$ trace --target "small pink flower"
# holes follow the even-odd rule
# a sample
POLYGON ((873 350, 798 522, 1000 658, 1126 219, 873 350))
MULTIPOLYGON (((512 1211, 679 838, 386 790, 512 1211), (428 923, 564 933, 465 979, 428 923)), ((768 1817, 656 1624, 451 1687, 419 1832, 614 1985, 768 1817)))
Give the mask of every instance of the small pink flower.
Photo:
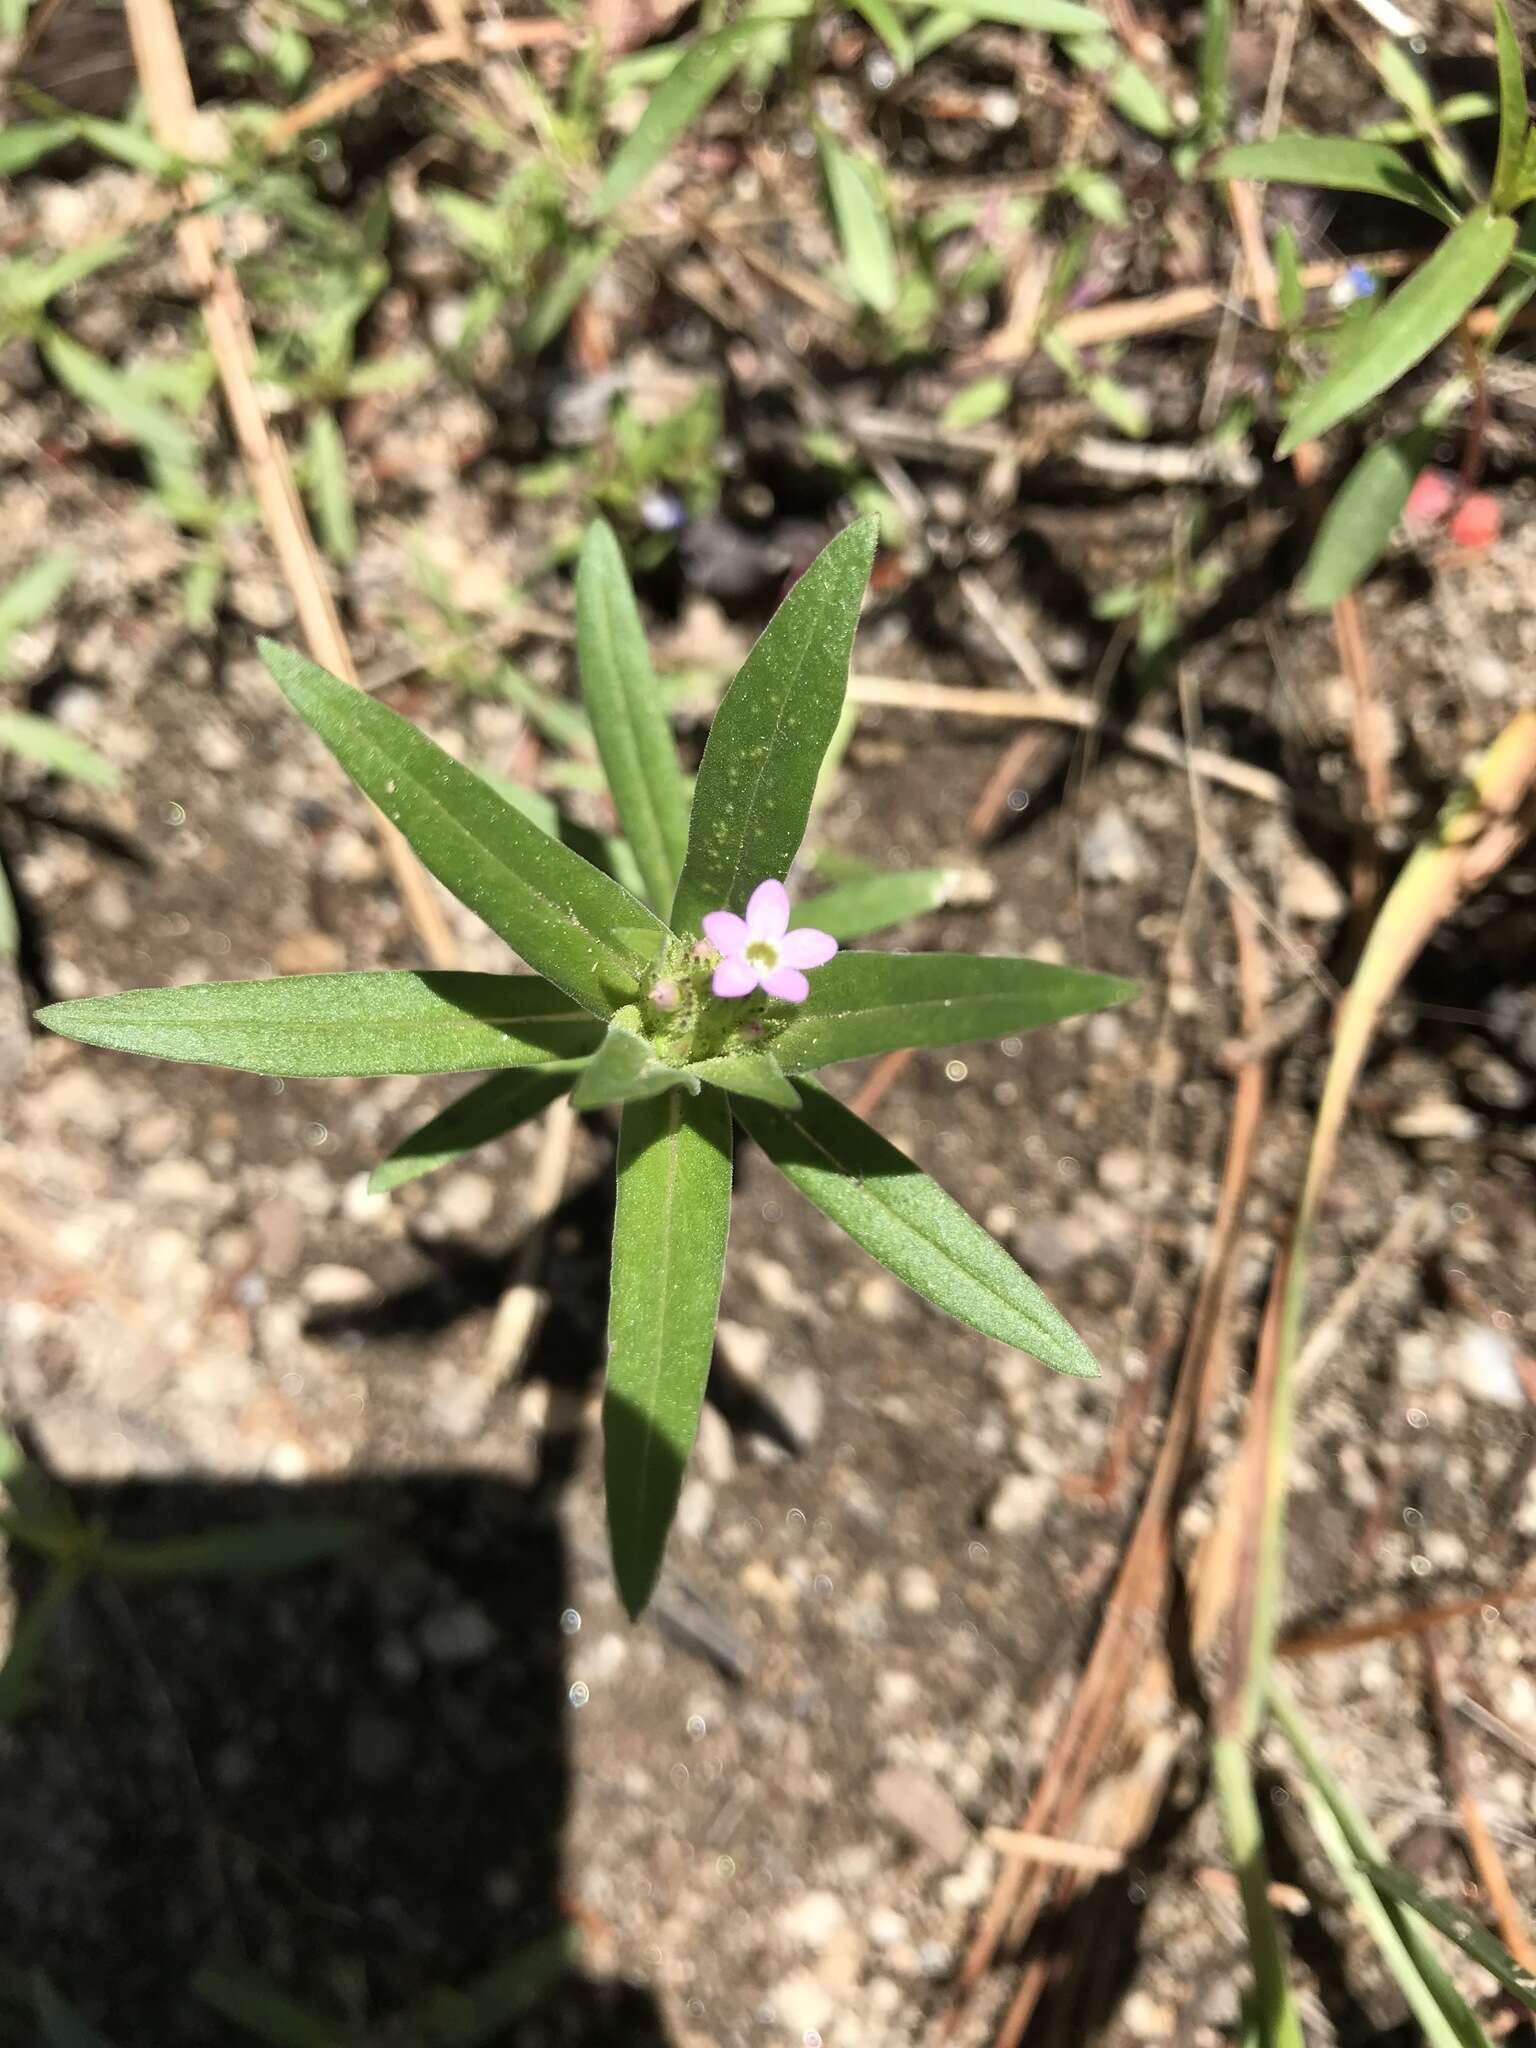
POLYGON ((1490 547, 1499 537, 1501 521, 1499 503, 1488 493, 1473 493, 1464 499, 1454 514, 1449 525, 1449 537, 1453 543, 1470 551, 1479 551, 1490 547))
POLYGON ((1404 518, 1410 525, 1431 526, 1440 523, 1451 510, 1456 501, 1455 481, 1433 467, 1420 471, 1410 491, 1404 507, 1404 518))
POLYGON ((804 1002, 810 990, 804 970, 826 964, 839 950, 835 938, 812 927, 789 931, 790 899, 782 882, 770 879, 758 885, 748 902, 745 918, 727 910, 712 912, 701 920, 705 935, 721 956, 712 976, 712 992, 719 998, 745 997, 760 987, 771 997, 792 1003, 804 1002))

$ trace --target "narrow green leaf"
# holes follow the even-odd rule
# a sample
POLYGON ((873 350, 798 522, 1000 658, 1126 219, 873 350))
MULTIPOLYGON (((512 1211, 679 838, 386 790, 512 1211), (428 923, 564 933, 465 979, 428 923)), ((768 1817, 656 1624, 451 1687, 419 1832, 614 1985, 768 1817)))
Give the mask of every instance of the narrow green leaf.
POLYGON ((961 870, 936 867, 905 872, 875 875, 847 882, 804 901, 800 907, 801 919, 845 943, 881 931, 946 904, 966 878, 961 870))
POLYGON ((1246 179, 1359 192, 1396 200, 1427 213, 1446 224, 1454 224, 1458 217, 1442 194, 1421 175, 1399 151, 1381 142, 1292 131, 1269 139, 1234 145, 1220 152, 1209 175, 1223 179, 1246 179))
POLYGON ((1509 1990, 1528 2010, 1536 2011, 1536 1977, 1517 1963, 1504 1946, 1474 1916, 1453 1903, 1428 1893, 1400 1867, 1383 1863, 1369 1866, 1367 1873, 1374 1886, 1412 1909, 1509 1990))
POLYGON ((1123 117, 1161 141, 1173 136, 1177 123, 1166 96, 1153 78, 1107 35, 1073 35, 1062 45, 1070 61, 1090 74, 1105 75, 1108 101, 1123 117))
POLYGON ((695 1096, 702 1086, 697 1078, 660 1060, 645 1039, 616 1018, 593 1057, 583 1068, 572 1090, 572 1102, 579 1111, 641 1100, 680 1088, 695 1096))
POLYGON ((824 549, 781 604, 726 692, 714 719, 696 782, 686 858, 670 920, 679 934, 698 929, 701 917, 718 908, 740 910, 758 882, 786 875, 804 836, 822 759, 838 727, 860 609, 877 545, 877 521, 867 517, 842 532, 824 549))
POLYGON ((593 202, 593 216, 600 221, 641 186, 744 61, 765 31, 780 25, 768 20, 748 18, 691 45, 653 95, 640 119, 606 169, 593 202))
POLYGON ((899 291, 895 247, 883 202, 871 166, 843 147, 826 128, 818 129, 818 147, 828 201, 849 278, 858 299, 875 311, 887 315, 895 306, 899 291))
POLYGON ((720 1055, 697 1062, 685 1070, 690 1076, 733 1094, 741 1095, 789 1110, 798 1109, 801 1099, 798 1091, 785 1075, 772 1054, 763 1050, 720 1055))
POLYGON ((41 1592, 19 1616, 7 1654, 0 1666, 0 1727, 12 1725, 24 1711, 30 1699, 35 1673, 51 1631, 79 1579, 79 1567, 71 1563, 55 1564, 41 1592))
POLYGON ((48 326, 39 334, 38 345, 51 370, 65 388, 81 402, 104 414, 143 448, 174 466, 189 467, 196 461, 196 442, 190 429, 170 411, 147 394, 141 379, 113 366, 86 349, 57 327, 48 326))
MULTIPOLYGON (((632 849, 624 838, 592 829, 571 818, 551 796, 482 767, 477 771, 490 787, 539 828, 615 879, 633 895, 644 897, 645 883, 632 849)), ((654 951, 655 939, 636 928, 635 943, 644 938, 647 951, 654 951)))
POLYGON ((99 1562, 106 1570, 126 1576, 147 1577, 214 1574, 246 1575, 297 1569, 333 1558, 356 1546, 364 1534, 362 1524, 339 1517, 280 1517, 257 1523, 231 1525, 185 1537, 142 1540, 107 1540, 99 1547, 99 1562))
POLYGON ((955 431, 982 425, 1005 411, 1011 401, 1012 385, 1008 378, 995 374, 978 378, 956 391, 944 407, 939 419, 941 426, 955 431))
POLYGON ((1087 1347, 1014 1260, 960 1205, 892 1144, 815 1082, 801 1081, 801 1110, 792 1114, 739 1098, 733 1106, 738 1120, 792 1184, 870 1254, 916 1292, 959 1321, 1030 1354, 1054 1370, 1082 1377, 1097 1377, 1098 1367, 1087 1347))
POLYGON ((598 518, 586 532, 576 578, 577 643, 583 693, 618 819, 638 862, 651 906, 663 914, 670 904, 682 866, 688 835, 689 793, 646 644, 644 632, 619 544, 607 522, 598 518))
POLYGON ((1232 0, 1207 0, 1203 13, 1199 46, 1200 122, 1205 136, 1213 140, 1227 127, 1230 103, 1229 69, 1232 22, 1232 0))
POLYGON ((575 1966, 579 1945, 575 1928, 568 1924, 529 1944, 464 1988, 434 1991, 407 2016, 400 2030, 403 2042, 426 2044, 424 2048, 483 2048, 483 2044, 505 2041, 505 2026, 528 2009, 575 1966))
POLYGON ((1529 127, 1529 118, 1523 57, 1505 0, 1494 0, 1499 100, 1499 130, 1497 159, 1490 194, 1490 204, 1496 213, 1509 213, 1520 204, 1522 173, 1529 127))
POLYGON ((1432 257, 1366 320, 1326 374, 1304 394, 1292 413, 1276 454, 1283 459, 1301 443, 1318 437, 1392 386, 1450 333, 1505 267, 1516 242, 1517 223, 1479 208, 1446 237, 1432 257))
POLYGON ((605 1481, 610 1539, 619 1591, 632 1618, 644 1609, 654 1587, 701 1409, 712 1353, 730 1215, 731 1131, 729 1108, 720 1093, 707 1089, 695 1098, 673 1091, 658 1100, 626 1104, 621 1126, 608 1333, 608 1368, 603 1420, 605 1481))
POLYGON ((117 1051, 289 1077, 438 1073, 540 1065, 585 1057, 601 1040, 601 1026, 560 991, 535 976, 442 972, 376 972, 303 976, 136 991, 57 1003, 38 1012, 38 1021, 64 1036, 117 1051))
POLYGON ((988 21, 1049 34, 1076 35, 1102 33, 1106 25, 1104 16, 1092 8, 1078 4, 1076 0, 947 0, 943 12, 968 19, 988 21))
POLYGON ((405 835, 426 867, 530 964, 594 1013, 605 1016, 635 993, 637 961, 613 934, 622 929, 654 927, 659 945, 667 929, 619 884, 543 833, 406 720, 293 651, 263 640, 258 646, 269 673, 359 786, 405 835))
POLYGON ((284 1996, 259 1978, 203 1968, 192 1978, 192 1993, 217 2012, 272 2048, 343 2048, 347 2037, 343 2029, 284 1996))
POLYGON ((58 121, 15 124, 0 132, 0 177, 15 177, 46 156, 75 139, 76 129, 73 120, 58 121))
POLYGON ((1443 2048, 1492 2048, 1482 2028, 1451 1978, 1421 1918, 1370 1881, 1376 1865, 1385 1864, 1385 1854, 1366 1817, 1326 1765, 1286 1690, 1270 1675, 1267 1700, 1308 1783, 1309 1817, 1342 1882, 1350 1891, 1380 1951, 1430 2041, 1443 2048), (1451 2031, 1447 2043, 1435 2009, 1451 2031))
POLYGON ((70 585, 76 571, 77 561, 73 551, 58 548, 37 557, 0 592, 0 673, 6 673, 9 644, 15 635, 31 628, 47 616, 70 585))
POLYGON ((112 2048, 106 2038, 86 2022, 63 1999, 46 1976, 39 1970, 35 1970, 32 1979, 34 2010, 42 2036, 40 2048, 112 2048))
POLYGON ((1300 324, 1306 313, 1306 289, 1302 279, 1296 237, 1289 225, 1283 223, 1274 231, 1273 258, 1276 275, 1277 292, 1283 325, 1288 329, 1293 329, 1300 324))
POLYGON ((791 1074, 834 1062, 904 1048, 951 1046, 1012 1035, 1131 999, 1136 985, 1116 977, 1029 960, 943 953, 917 954, 845 953, 812 973, 809 997, 770 1044, 780 1065, 791 1074))
POLYGON ((899 72, 908 74, 913 68, 914 56, 911 38, 889 0, 852 0, 853 7, 885 45, 899 72))
POLYGON ((1361 457, 1335 495, 1321 523, 1300 579, 1301 600, 1312 610, 1327 610, 1360 584, 1379 561, 1402 514, 1409 492, 1433 445, 1433 433, 1421 427, 1375 444, 1361 457))
POLYGON ((415 1131, 374 1169, 368 1184, 369 1193, 385 1193, 459 1159, 474 1148, 498 1138, 536 1116, 570 1088, 569 1072, 542 1067, 493 1074, 415 1131))
POLYGON ((110 790, 120 785, 118 768, 101 754, 51 719, 24 712, 0 712, 0 751, 10 751, 62 777, 110 790))
POLYGON ((348 475, 346 447, 335 415, 323 405, 310 414, 306 432, 306 480, 320 538, 328 555, 341 565, 350 562, 357 552, 356 518, 348 475))

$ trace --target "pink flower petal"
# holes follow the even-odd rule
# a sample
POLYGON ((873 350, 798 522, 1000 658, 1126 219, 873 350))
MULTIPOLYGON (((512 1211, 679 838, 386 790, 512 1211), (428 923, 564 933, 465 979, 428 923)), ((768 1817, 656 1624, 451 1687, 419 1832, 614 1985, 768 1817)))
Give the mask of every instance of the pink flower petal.
POLYGON ((748 901, 745 921, 751 938, 772 941, 782 938, 788 927, 791 901, 782 882, 770 878, 759 884, 748 901))
POLYGON ((809 994, 810 986, 805 974, 793 966, 780 965, 764 977, 761 985, 769 995, 779 1000, 797 1004, 803 1002, 809 994))
POLYGON ((781 964, 802 969, 819 967, 831 959, 839 950, 838 942, 829 934, 815 928, 805 927, 789 931, 780 943, 778 949, 781 964))
POLYGON ((702 920, 703 933, 722 955, 729 956, 742 953, 748 940, 748 928, 744 919, 728 909, 707 914, 702 920))
POLYGON ((713 994, 717 997, 729 999, 743 997, 752 993, 758 985, 758 974, 756 969, 745 961, 734 958, 725 958, 713 971, 711 983, 713 994))

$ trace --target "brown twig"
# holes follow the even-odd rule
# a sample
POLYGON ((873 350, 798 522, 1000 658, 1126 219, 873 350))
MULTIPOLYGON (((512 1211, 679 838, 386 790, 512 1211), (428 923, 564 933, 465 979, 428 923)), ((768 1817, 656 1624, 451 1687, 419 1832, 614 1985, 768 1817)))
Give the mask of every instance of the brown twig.
POLYGON ((1444 1771, 1455 1799, 1471 1859, 1506 1948, 1523 1969, 1536 1974, 1536 1950, 1527 1931, 1504 1865, 1475 1794, 1461 1744, 1461 1734, 1448 1700, 1438 1653, 1432 1633, 1423 1635, 1422 1645, 1426 1688, 1436 1726, 1444 1771))
POLYGON ((1488 1606, 1501 1607, 1515 1601, 1536 1599, 1536 1583, 1517 1583, 1419 1609, 1401 1611, 1381 1618, 1290 1634, 1277 1642, 1275 1655, 1289 1661, 1342 1652, 1369 1644, 1433 1632, 1451 1622, 1479 1613, 1488 1606))
POLYGON ((471 27, 442 28, 419 36, 398 49, 350 69, 331 80, 279 117, 268 130, 264 141, 269 151, 277 152, 311 126, 335 118, 394 79, 429 66, 452 62, 474 62, 479 55, 572 40, 575 32, 569 23, 552 17, 531 17, 479 23, 471 27))
MULTIPOLYGON (((213 215, 192 211, 178 222, 177 239, 193 286, 201 301, 205 329, 247 472, 314 659, 354 685, 358 678, 282 442, 272 433, 255 390, 255 346, 238 279, 222 252, 220 223, 213 215)), ((196 104, 171 0, 127 0, 127 18, 137 69, 154 137, 164 146, 188 157, 195 156, 196 104)), ((409 919, 431 963, 446 967, 456 959, 456 948, 428 879, 398 828, 375 812, 382 844, 409 919)), ((203 194, 201 180, 186 195, 194 208, 203 194)))
POLYGON ((1205 748, 1191 754, 1181 741, 1157 727, 1138 720, 1122 726, 1105 720, 1098 704, 1067 692, 1028 692, 962 687, 876 676, 851 677, 848 696, 856 702, 973 717, 1034 720, 1090 731, 1101 728, 1129 750, 1177 769, 1195 768, 1203 778, 1269 804, 1284 805, 1290 802, 1289 786, 1277 775, 1205 748))
MULTIPOLYGON (((1174 1515, 1224 1370, 1232 1268, 1265 1096, 1265 1070, 1257 1060, 1238 1075, 1211 1250, 1194 1303, 1162 1441, 1140 1512, 1086 1665, 1020 1826, 1028 1834, 1069 1835, 1136 1676, 1153 1650, 1170 1595, 1174 1515)), ((939 2039, 951 2039, 968 1999, 1004 1943, 1020 1947, 1056 1886, 1057 1873, 1032 1871, 1028 1858, 1006 1855, 996 1888, 964 1961, 955 1997, 939 2024, 939 2039)), ((1251 1033, 1263 1011, 1264 987, 1255 931, 1245 907, 1234 900, 1230 904, 1241 962, 1243 1028, 1251 1033)), ((1018 2042, 1049 1975, 1034 1964, 1024 1975, 997 2040, 997 2048, 1018 2042)))

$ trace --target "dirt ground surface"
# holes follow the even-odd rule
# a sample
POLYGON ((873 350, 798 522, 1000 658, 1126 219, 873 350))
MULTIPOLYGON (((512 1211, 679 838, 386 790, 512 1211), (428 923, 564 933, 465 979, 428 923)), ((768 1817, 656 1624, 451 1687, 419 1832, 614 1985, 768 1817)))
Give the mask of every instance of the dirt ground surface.
MULTIPOLYGON (((508 2040, 894 2048, 928 2039, 999 1870, 991 1828, 1018 1824, 1133 1521, 1209 1239, 1233 1096, 1222 1050, 1239 1029, 1229 889, 1257 903, 1275 1002, 1292 1000, 1236 1263, 1229 1393, 1179 1535, 1187 1559, 1231 1461, 1269 1269, 1295 1197, 1328 1041, 1328 994, 1350 969, 1357 790, 1348 694, 1329 627, 1290 599, 1289 483, 1218 489, 1216 519, 1238 569, 1137 714, 1280 778, 1278 800, 1203 782, 1101 735, 1046 734, 1018 774, 1001 835, 977 847, 966 821, 1015 725, 867 705, 818 824, 819 844, 894 867, 954 860, 986 886, 880 942, 1052 957, 1134 977, 1142 994, 1122 1011, 904 1068, 873 1117, 1013 1249, 1104 1361, 1098 1383, 1071 1383, 938 1318, 742 1151, 716 1374, 655 1611, 631 1628, 607 1575, 597 1446, 613 1126, 584 1121, 536 1274, 547 1301, 530 1357, 509 1384, 488 1363, 494 1315, 525 1241, 537 1126, 388 1198, 365 1187, 380 1153, 459 1089, 452 1080, 286 1083, 97 1053, 37 1032, 38 1002, 171 982, 418 962, 359 796, 282 705, 251 652, 255 631, 297 639, 291 602, 255 529, 237 535, 215 628, 189 632, 179 597, 188 544, 144 497, 132 452, 87 440, 29 342, 0 353, 0 584, 45 546, 69 545, 82 565, 64 609, 23 641, 12 702, 48 712, 122 771, 109 794, 5 762, 0 837, 23 917, 19 965, 0 972, 0 1389, 8 1417, 82 1514, 120 1535, 183 1535, 275 1512, 346 1512, 366 1533, 342 1562, 268 1579, 88 1580, 45 1649, 34 1707, 0 1737, 0 1959, 42 1969, 114 2043, 173 2048, 245 2038, 187 1993, 198 1968, 245 1969, 388 2040, 396 2015, 487 1970, 568 1914, 582 1931, 580 1966, 508 2040)), ((1296 1629, 1473 1595, 1483 1606, 1438 1636, 1445 1665, 1486 1716, 1462 1727, 1475 1787, 1519 1898, 1536 1899, 1536 1630, 1510 1588, 1536 1540, 1536 947, 1536 864, 1526 855, 1439 936, 1393 1007, 1363 1081, 1315 1257, 1314 1323, 1358 1280, 1355 1309, 1308 1362, 1300 1404, 1285 1622, 1296 1629)), ((338 583, 364 677, 457 755, 514 777, 527 769, 525 713, 423 678, 407 638, 417 552, 481 615, 525 581, 548 626, 520 655, 539 681, 568 680, 569 578, 539 568, 554 514, 519 497, 510 422, 569 401, 580 375, 560 365, 394 402, 373 451, 359 553, 338 583)), ((912 460, 932 512, 922 572, 876 577, 854 673, 973 686, 1019 681, 959 588, 979 575, 1067 687, 1098 687, 1114 634, 1090 600, 1167 555, 1191 492, 1091 480, 1045 444, 1002 518, 972 519, 967 478, 912 460)), ((1490 442, 1504 536, 1472 560, 1400 544, 1363 596, 1395 808, 1381 835, 1389 868, 1529 689, 1536 642, 1534 480, 1513 431, 1490 442)), ((1191 1695, 1171 1710, 1172 1790, 1146 1846, 1044 1940, 1069 1960, 1030 2040, 1216 2044, 1232 2037, 1249 1964, 1191 1695)), ((774 453, 772 410, 706 323, 653 313, 644 374, 722 375, 736 460, 715 525, 643 583, 661 664, 729 672, 782 584, 781 558, 722 593, 721 547, 803 549, 840 516, 774 453)), ((1293 1681, 1327 1752, 1398 1860, 1451 1897, 1470 1877, 1413 1638, 1299 1661, 1293 1681)), ((1361 2045, 1415 2038, 1304 1829, 1279 1747, 1264 1755, 1282 1878, 1312 1902, 1289 1922, 1314 2039, 1361 2045)), ((86 169, 24 179, 0 203, 0 237, 112 216, 132 174, 86 169)), ((1211 329, 1120 364, 1176 427, 1195 412, 1211 329)), ((936 372, 919 367, 843 392, 840 403, 924 411, 936 372)), ((118 284, 81 287, 72 324, 104 335, 125 316, 118 284)), ((957 2038, 987 2041, 1017 1979, 1000 1963, 957 2038)), ((467 966, 505 966, 501 945, 449 904, 467 966)), ((1303 114, 1338 52, 1305 42, 1296 69, 1303 114)), ((12 1548, 13 1611, 38 1597, 38 1564, 12 1548)), ((706 714, 685 701, 678 730, 696 748, 706 714)))

